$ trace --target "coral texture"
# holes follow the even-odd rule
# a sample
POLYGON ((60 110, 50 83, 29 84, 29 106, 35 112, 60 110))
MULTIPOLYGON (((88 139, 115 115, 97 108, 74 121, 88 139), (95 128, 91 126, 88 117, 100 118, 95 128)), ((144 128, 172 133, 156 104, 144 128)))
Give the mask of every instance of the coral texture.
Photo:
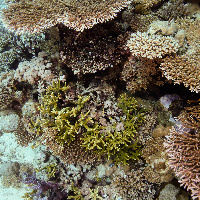
POLYGON ((128 46, 132 54, 133 55, 139 57, 143 57, 151 59, 160 58, 167 54, 175 53, 177 52, 179 47, 178 43, 173 37, 167 36, 153 35, 149 35, 146 33, 136 32, 138 33, 132 33, 130 38, 127 43, 127 48, 128 46))
POLYGON ((159 80, 159 71, 156 63, 151 59, 141 58, 143 59, 137 59, 132 56, 130 56, 128 61, 124 64, 122 72, 122 78, 126 83, 126 89, 134 93, 143 89, 145 89, 146 90, 150 84, 153 85, 153 84, 162 85, 162 81, 159 80))
POLYGON ((179 27, 179 29, 184 31, 185 33, 186 40, 185 42, 187 47, 186 52, 180 55, 175 55, 167 57, 163 59, 160 67, 163 71, 164 76, 168 79, 169 79, 173 80, 175 84, 179 84, 182 83, 192 91, 198 93, 200 90, 199 77, 200 61, 199 63, 200 53, 200 29, 199 20, 198 16, 193 19, 188 17, 188 18, 177 19, 176 21, 179 27))
POLYGON ((125 177, 122 177, 116 176, 113 180, 111 184, 111 186, 114 186, 115 190, 118 191, 119 196, 123 199, 127 200, 130 199, 139 200, 141 199, 152 200, 154 196, 155 192, 154 187, 153 189, 153 184, 148 182, 145 178, 142 170, 136 170, 132 169, 125 177))
POLYGON ((120 36, 116 27, 114 24, 111 28, 107 29, 100 26, 96 26, 90 30, 86 30, 77 37, 77 33, 74 31, 68 31, 68 37, 72 37, 71 42, 67 43, 65 49, 60 54, 61 62, 65 63, 67 67, 71 67, 74 73, 74 74, 78 74, 95 73, 100 70, 104 70, 109 67, 113 67, 119 64, 124 56, 125 52, 124 48, 122 48, 125 42, 124 36, 120 36))
POLYGON ((3 20, 6 27, 10 30, 14 30, 17 34, 21 34, 27 32, 32 33, 41 32, 43 29, 51 27, 59 23, 62 23, 70 28, 74 29, 77 31, 83 31, 84 29, 88 29, 94 26, 95 24, 104 22, 114 18, 120 10, 130 4, 132 0, 110 0, 106 1, 102 0, 95 1, 81 0, 83 1, 75 0, 71 0, 67 1, 61 0, 55 0, 51 1, 47 0, 32 1, 28 0, 23 0, 18 2, 12 3, 7 8, 3 10, 3 20), (13 10, 15 10, 14 15, 13 10))
POLYGON ((178 56, 171 56, 167 57, 164 59, 163 60, 160 67, 163 71, 164 76, 169 80, 173 80, 175 84, 179 84, 182 83, 192 91, 198 93, 200 90, 199 76, 200 64, 199 60, 200 58, 200 53, 195 53, 193 54, 186 54, 178 56))
POLYGON ((200 161, 200 151, 199 147, 200 135, 199 129, 200 121, 199 117, 200 111, 200 106, 198 105, 196 106, 186 108, 184 112, 181 114, 179 118, 183 123, 179 125, 175 125, 172 129, 170 135, 166 136, 166 140, 164 144, 167 150, 169 157, 169 164, 174 171, 180 182, 182 186, 183 186, 189 190, 191 190, 193 199, 200 199, 200 179, 199 175, 200 167, 199 165, 200 161))
MULTIPOLYGON (((20 82, 25 81, 23 82, 27 82, 32 85, 36 85, 38 92, 43 92, 46 85, 48 85, 52 83, 52 81, 54 81, 58 80, 59 77, 56 75, 55 70, 55 68, 53 73, 52 69, 53 69, 52 63, 46 60, 45 61, 46 53, 44 52, 40 52, 37 57, 34 58, 29 61, 20 62, 15 72, 14 79, 18 80, 20 82)), ((60 80, 65 80, 64 76, 60 76, 60 80)))

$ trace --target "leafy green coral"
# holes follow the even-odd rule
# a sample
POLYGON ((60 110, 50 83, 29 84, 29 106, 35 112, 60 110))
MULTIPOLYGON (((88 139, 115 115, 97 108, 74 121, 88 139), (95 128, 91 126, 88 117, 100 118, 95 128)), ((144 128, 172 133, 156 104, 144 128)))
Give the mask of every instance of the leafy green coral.
POLYGON ((108 160, 112 156, 114 159, 116 164, 123 163, 121 164, 126 165, 128 160, 133 160, 137 159, 141 155, 140 148, 135 137, 138 129, 141 125, 145 118, 144 115, 146 111, 138 107, 137 101, 133 97, 129 97, 125 94, 122 94, 118 100, 118 107, 121 108, 123 112, 126 116, 126 120, 120 119, 124 124, 124 131, 116 131, 116 124, 110 129, 100 126, 96 123, 92 131, 88 131, 83 134, 84 137, 81 139, 84 141, 81 145, 88 150, 92 150, 100 156, 103 155, 107 156, 108 160))

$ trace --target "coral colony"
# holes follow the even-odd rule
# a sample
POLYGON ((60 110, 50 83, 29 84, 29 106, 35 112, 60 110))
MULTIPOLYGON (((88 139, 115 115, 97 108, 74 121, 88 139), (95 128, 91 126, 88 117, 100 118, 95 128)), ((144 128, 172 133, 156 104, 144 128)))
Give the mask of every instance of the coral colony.
POLYGON ((81 200, 157 200, 200 199, 200 44, 200 2, 192 0, 55 0, 1 0, 0 63, 0 175, 0 200, 66 200, 70 199, 81 200))

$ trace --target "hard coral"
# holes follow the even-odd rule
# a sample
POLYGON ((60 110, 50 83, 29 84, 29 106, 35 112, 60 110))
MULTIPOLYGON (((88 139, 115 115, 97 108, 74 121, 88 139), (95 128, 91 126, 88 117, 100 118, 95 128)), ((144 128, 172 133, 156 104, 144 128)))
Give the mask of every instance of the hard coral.
POLYGON ((173 80, 175 84, 179 84, 182 83, 192 91, 198 93, 200 90, 199 76, 200 76, 199 72, 200 66, 200 61, 199 63, 200 55, 200 51, 198 54, 197 52, 193 54, 185 54, 178 56, 171 56, 164 58, 162 62, 160 67, 163 71, 164 76, 169 80, 173 80))
POLYGON ((200 181, 199 177, 200 165, 199 167, 200 159, 200 153, 199 146, 200 136, 199 127, 200 121, 199 117, 200 112, 199 105, 191 107, 185 108, 185 111, 180 115, 178 119, 182 121, 182 124, 176 125, 173 127, 169 136, 168 135, 164 144, 167 150, 169 157, 169 164, 174 171, 178 179, 182 186, 187 187, 188 190, 191 190, 193 199, 200 199, 200 181))
POLYGON ((178 17, 182 17, 188 15, 189 11, 189 5, 184 3, 184 0, 171 0, 163 4, 163 6, 159 9, 157 13, 159 16, 160 17, 166 20, 175 19, 178 17))
POLYGON ((173 37, 167 36, 153 35, 149 35, 146 33, 136 32, 138 33, 132 33, 130 38, 127 43, 127 46, 130 50, 133 56, 142 57, 144 57, 149 59, 162 58, 164 55, 168 54, 175 53, 177 52, 179 47, 178 43, 173 37))
MULTIPOLYGON (((59 76, 57 75, 56 74, 55 69, 54 71, 51 69, 55 68, 51 62, 45 59, 46 55, 46 53, 44 52, 40 52, 37 57, 34 58, 29 61, 20 62, 15 72, 14 78, 20 82, 25 81, 23 82, 27 82, 33 86, 35 86, 36 87, 38 92, 44 92, 45 90, 45 86, 49 85, 54 81, 58 80, 59 76)), ((64 75, 62 81, 65 80, 64 75)), ((60 78, 61 80, 61 75, 60 78)))
POLYGON ((148 200, 152 200, 154 197, 155 192, 153 184, 148 182, 145 177, 144 178, 143 172, 140 168, 139 170, 132 170, 124 177, 122 177, 116 176, 113 180, 111 184, 112 187, 114 187, 114 191, 117 191, 118 196, 122 198, 120 199, 128 200, 130 199, 139 200, 143 199, 148 200))
POLYGON ((124 124, 124 129, 117 132, 115 124, 112 125, 110 130, 105 127, 96 126, 94 132, 88 132, 84 133, 83 142, 82 146, 89 150, 93 150, 95 152, 100 155, 105 155, 109 159, 110 157, 113 158, 116 164, 123 163, 121 164, 126 165, 128 160, 136 160, 141 153, 140 151, 140 147, 137 143, 137 139, 135 137, 137 131, 141 125, 144 120, 144 116, 145 110, 141 110, 138 108, 137 101, 133 97, 129 97, 125 94, 122 94, 118 100, 118 107, 122 109, 122 110, 125 115, 125 119, 123 120, 121 119, 124 124))
POLYGON ((23 0, 18 2, 12 3, 7 8, 3 10, 3 19, 5 26, 11 30, 15 30, 17 34, 21 34, 26 32, 31 33, 41 32, 43 29, 51 27, 59 23, 62 23, 70 28, 74 29, 77 31, 83 31, 84 29, 88 29, 94 26, 95 24, 104 22, 114 18, 120 10, 130 4, 132 0, 110 0, 106 1, 102 0, 94 0, 90 1, 86 0, 78 1, 80 0, 71 0, 67 1, 61 0, 55 0, 51 1, 47 0, 32 1, 28 0, 23 0))
POLYGON ((104 70, 109 67, 113 67, 117 65, 122 61, 125 51, 122 47, 125 42, 125 36, 120 36, 117 29, 115 32, 116 27, 113 26, 111 29, 107 29, 100 26, 97 26, 93 28, 85 31, 77 36, 76 31, 68 31, 67 38, 70 38, 71 42, 66 44, 65 50, 61 52, 61 61, 67 65, 65 66, 72 68, 74 74, 79 74, 94 73, 100 70, 104 70))
POLYGON ((163 0, 134 0, 134 4, 137 4, 135 8, 137 12, 138 11, 142 11, 144 12, 146 11, 152 7, 155 6, 161 2, 163 0))
POLYGON ((168 79, 169 79, 173 80, 175 84, 179 84, 182 83, 192 91, 197 93, 200 91, 199 76, 200 62, 199 64, 200 52, 200 39, 199 41, 200 35, 200 27, 199 22, 200 20, 197 18, 192 19, 190 18, 183 18, 181 19, 177 19, 176 22, 178 25, 180 30, 183 30, 185 33, 186 41, 185 41, 187 48, 186 52, 181 55, 172 55, 163 59, 160 67, 163 71, 164 76, 168 79))
POLYGON ((141 58, 142 59, 137 59, 132 56, 130 56, 128 61, 124 64, 122 72, 122 78, 126 83, 126 89, 134 93, 143 89, 145 89, 146 90, 150 84, 156 84, 161 85, 162 83, 163 82, 159 80, 159 71, 157 65, 155 61, 151 59, 141 58))

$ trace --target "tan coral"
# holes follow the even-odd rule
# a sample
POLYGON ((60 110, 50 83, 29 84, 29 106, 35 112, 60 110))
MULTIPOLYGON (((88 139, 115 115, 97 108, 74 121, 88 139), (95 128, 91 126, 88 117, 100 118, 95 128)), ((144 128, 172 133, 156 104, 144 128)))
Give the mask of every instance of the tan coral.
POLYGON ((155 192, 154 187, 153 189, 153 184, 148 182, 144 176, 143 171, 144 170, 138 169, 132 169, 127 175, 123 177, 117 176, 114 178, 110 185, 110 186, 113 190, 113 186, 115 191, 119 194, 117 196, 122 198, 120 199, 128 200, 130 199, 139 200, 143 199, 148 200, 152 200, 154 196, 155 192))
POLYGON ((193 199, 200 199, 200 179, 199 175, 200 169, 200 151, 199 147, 200 141, 200 134, 199 130, 200 124, 200 104, 194 105, 192 104, 199 101, 194 102, 190 101, 191 105, 190 107, 186 107, 184 111, 179 115, 178 120, 180 120, 178 125, 173 126, 170 132, 170 135, 167 136, 164 145, 165 146, 169 156, 169 163, 172 169, 174 170, 180 184, 185 187, 189 190, 191 190, 193 199), (182 122, 182 124, 179 123, 182 122))
POLYGON ((95 24, 104 22, 114 18, 120 10, 130 4, 132 0, 106 0, 108 1, 101 0, 95 1, 81 0, 83 1, 75 0, 71 0, 67 1, 63 0, 39 0, 37 1, 23 0, 16 3, 11 3, 7 8, 3 10, 3 20, 6 27, 10 30, 14 30, 17 34, 21 34, 26 32, 31 33, 35 33, 40 32, 44 29, 51 27, 59 23, 63 23, 64 25, 77 31, 83 31, 84 29, 88 29, 94 26, 95 24))
POLYGON ((62 146, 56 142, 56 131, 50 128, 43 128, 44 133, 42 134, 42 138, 43 144, 45 144, 50 151, 51 151, 54 156, 58 156, 61 160, 61 162, 67 165, 70 164, 83 164, 92 163, 98 159, 97 155, 88 151, 86 153, 85 148, 81 147, 82 140, 81 142, 80 138, 79 138, 71 144, 69 145, 66 144, 62 146))
MULTIPOLYGON (((164 139, 161 137, 156 137, 158 138, 153 138, 149 140, 146 144, 146 146, 142 151, 142 155, 148 164, 148 165, 144 170, 144 175, 148 181, 152 182, 153 183, 157 183, 168 182, 172 180, 174 176, 172 170, 168 164, 168 157, 163 145, 164 139)), ((169 129, 167 128, 163 131, 165 132, 169 129)))
POLYGON ((193 199, 199 199, 200 197, 200 180, 199 173, 200 169, 199 165, 200 159, 199 154, 200 156, 200 151, 198 147, 199 146, 200 136, 199 131, 195 134, 191 134, 189 130, 186 129, 182 126, 181 126, 177 128, 173 127, 171 133, 167 138, 165 144, 170 160, 169 164, 173 169, 181 184, 181 186, 187 187, 188 190, 191 190, 193 199))
POLYGON ((148 11, 151 7, 155 6, 163 0, 134 0, 134 5, 136 2, 136 4, 135 8, 138 13, 138 11, 144 13, 146 12, 144 11, 148 11))
POLYGON ((150 82, 152 82, 152 77, 157 74, 156 65, 154 61, 152 60, 145 59, 137 60, 132 56, 130 56, 128 61, 124 64, 122 72, 122 78, 126 83, 126 88, 133 93, 137 92, 135 91, 141 91, 139 90, 144 89, 146 90, 150 82))
POLYGON ((185 54, 179 55, 170 56, 163 59, 163 60, 160 67, 163 71, 164 76, 169 80, 173 80, 175 84, 178 84, 183 83, 185 87, 189 87, 190 91, 198 93, 200 90, 200 82, 199 84, 200 75, 199 70, 200 72, 200 61, 199 63, 200 57, 200 27, 199 23, 200 21, 198 18, 194 19, 186 18, 182 18, 184 19, 177 19, 176 22, 178 24, 179 30, 185 31, 184 32, 184 34, 177 36, 177 40, 179 37, 179 44, 183 44, 184 37, 186 37, 186 42, 187 50, 185 54))
POLYGON ((130 50, 133 56, 149 58, 148 59, 162 58, 164 55, 169 54, 175 53, 177 52, 179 47, 178 43, 179 42, 172 37, 168 36, 153 35, 149 35, 146 33, 136 32, 138 33, 132 33, 130 38, 127 43, 127 46, 130 50))
POLYGON ((199 83, 200 75, 200 61, 199 63, 200 57, 200 53, 197 52, 193 54, 186 54, 178 56, 170 56, 165 58, 162 62, 160 67, 163 71, 164 76, 169 80, 173 80, 175 84, 180 84, 182 83, 192 91, 198 93, 200 90, 200 81, 199 83))

